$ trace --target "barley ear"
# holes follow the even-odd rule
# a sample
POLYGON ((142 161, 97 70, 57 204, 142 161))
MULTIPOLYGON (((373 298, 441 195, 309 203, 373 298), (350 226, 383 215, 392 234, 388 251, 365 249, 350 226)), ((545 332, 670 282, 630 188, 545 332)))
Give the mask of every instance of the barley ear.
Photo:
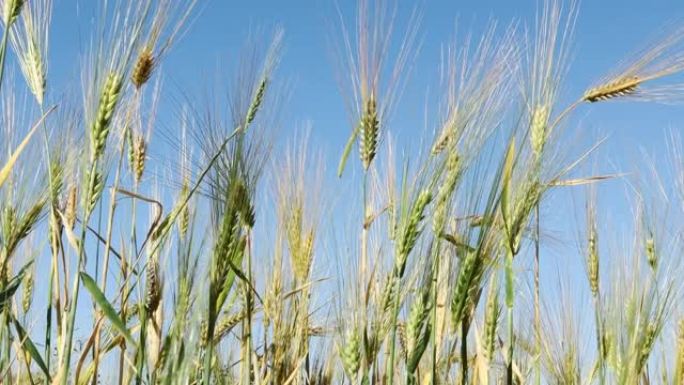
POLYGON ((591 103, 612 99, 633 94, 637 92, 637 88, 641 83, 641 79, 636 76, 627 76, 590 89, 585 93, 582 100, 591 103))
POLYGON ((422 190, 416 199, 412 207, 403 229, 401 237, 398 244, 396 266, 401 276, 405 267, 407 257, 414 247, 422 230, 422 224, 426 207, 432 201, 432 194, 429 188, 422 190))
POLYGON ((425 297, 421 294, 414 302, 411 307, 408 320, 406 326, 406 340, 407 362, 407 370, 410 374, 414 373, 423 354, 426 348, 430 333, 429 332, 428 316, 430 313, 430 308, 425 297))
POLYGON ((24 276, 23 283, 22 308, 24 314, 27 314, 30 309, 32 302, 33 298, 34 282, 35 266, 33 263, 32 265, 24 276))
POLYGON ((149 318, 152 314, 156 311, 161 299, 161 281, 159 275, 159 263, 155 260, 151 260, 147 267, 146 277, 145 309, 149 318))
POLYGON ((111 72, 107 77, 103 85, 95 118, 91 127, 90 137, 91 143, 91 156, 93 161, 97 160, 103 155, 107 140, 110 130, 110 126, 112 118, 119 100, 121 88, 121 80, 118 74, 111 72))
POLYGON ((150 78, 156 65, 156 61, 153 54, 151 49, 148 47, 144 47, 140 52, 133 69, 131 76, 131 81, 135 87, 138 91, 150 78))
POLYGON ((7 31, 12 24, 16 21, 26 0, 5 0, 3 3, 3 22, 7 31))
POLYGON ((77 200, 78 190, 75 184, 69 188, 66 199, 64 211, 64 215, 66 220, 65 224, 69 229, 73 229, 75 225, 76 218, 77 212, 77 200))
POLYGON ((146 154, 147 146, 144 136, 140 134, 135 135, 131 144, 132 146, 132 158, 131 169, 133 170, 134 180, 136 184, 139 184, 142 178, 145 167, 146 154))
POLYGON ((93 175, 87 175, 88 187, 88 193, 83 196, 83 198, 88 200, 83 202, 84 214, 85 218, 88 218, 93 211, 100 197, 104 187, 103 177, 102 177, 101 173, 94 169, 91 171, 93 175))
POLYGON ((358 332, 354 329, 350 334, 345 345, 340 349, 339 353, 345 373, 353 381, 355 381, 360 368, 361 356, 361 347, 360 349, 361 341, 358 332))
POLYGON ((378 119, 378 115, 376 101, 374 95, 371 94, 364 106, 364 110, 359 123, 359 139, 360 141, 359 146, 361 159, 364 170, 368 169, 376 154, 378 142, 380 123, 378 119))
POLYGON ((597 297, 599 290, 599 264, 598 241, 598 236, 595 223, 593 219, 590 219, 588 245, 587 268, 588 275, 592 296, 597 297))
POLYGON ((646 253, 647 261, 653 272, 656 272, 658 260, 656 247, 654 238, 651 233, 645 241, 645 249, 646 253))
POLYGON ((540 159, 547 137, 547 127, 549 115, 549 108, 545 105, 540 105, 535 107, 532 116, 530 130, 530 137, 533 153, 536 160, 540 159))
POLYGON ((485 357, 488 362, 491 362, 494 357, 496 346, 497 329, 501 312, 499 301, 499 289, 497 276, 495 275, 491 277, 487 301, 485 307, 484 334, 483 342, 484 346, 485 357))
POLYGON ((254 120, 263 102, 263 101, 268 83, 268 78, 264 77, 261 81, 254 95, 251 103, 249 107, 247 112, 245 126, 242 130, 246 130, 249 126, 254 120))
POLYGON ((435 201, 435 211, 433 217, 433 232, 438 235, 442 234, 445 225, 449 203, 456 186, 461 173, 461 168, 460 159, 456 151, 452 151, 448 156, 446 167, 446 176, 443 182, 438 189, 435 201))

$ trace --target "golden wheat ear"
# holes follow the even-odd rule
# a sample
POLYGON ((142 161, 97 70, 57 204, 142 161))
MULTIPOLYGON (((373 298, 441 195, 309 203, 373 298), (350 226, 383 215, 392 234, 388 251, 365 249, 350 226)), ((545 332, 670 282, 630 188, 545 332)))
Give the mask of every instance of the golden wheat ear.
POLYGON ((592 103, 611 99, 623 96, 632 95, 636 93, 638 88, 642 81, 636 76, 629 76, 589 89, 583 97, 583 100, 592 103))

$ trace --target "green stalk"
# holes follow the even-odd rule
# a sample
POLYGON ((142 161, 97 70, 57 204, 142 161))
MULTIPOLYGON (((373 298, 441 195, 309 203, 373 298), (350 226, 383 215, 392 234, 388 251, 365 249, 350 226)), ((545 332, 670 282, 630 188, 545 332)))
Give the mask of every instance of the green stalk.
POLYGON ((251 385, 251 362, 252 340, 252 311, 253 305, 252 303, 253 299, 251 290, 249 286, 252 281, 252 257, 249 244, 251 238, 248 231, 247 237, 248 241, 246 247, 248 255, 247 256, 247 275, 249 278, 249 282, 245 283, 246 298, 247 306, 247 313, 245 319, 245 327, 246 333, 245 337, 246 341, 246 351, 244 376, 246 380, 243 380, 243 384, 247 385, 251 385))
POLYGON ((137 353, 136 368, 136 385, 140 385, 142 382, 142 374, 144 366, 145 358, 145 339, 147 331, 148 315, 144 305, 141 304, 139 307, 139 311, 141 315, 141 325, 139 337, 140 339, 139 348, 137 353))
MULTIPOLYGON (((9 327, 9 323, 6 312, 6 307, 2 311, 2 315, 0 318, 0 325, 2 325, 3 330, 0 336, 2 341, 7 343, 3 343, 3 348, 2 359, 0 359, 0 370, 5 371, 5 367, 9 364, 9 346, 10 340, 9 327)), ((8 23, 5 27, 3 34, 2 42, 0 44, 0 91, 2 86, 4 75, 5 62, 8 38, 10 33, 11 23, 8 23)), ((7 374, 6 383, 9 383, 11 379, 9 376, 9 367, 6 371, 7 374)), ((5 281, 1 287, 5 288, 5 281)), ((6 261, 7 256, 2 259, 6 261)), ((4 277, 1 277, 2 281, 4 281, 4 277)))
POLYGON ((540 214, 539 203, 535 207, 535 255, 534 278, 534 313, 535 335, 536 344, 535 349, 535 385, 541 385, 541 341, 542 337, 540 307, 540 214))
MULTIPOLYGON (((125 134, 120 147, 120 154, 113 186, 110 196, 110 202, 107 220, 107 229, 105 247, 105 252, 102 271, 101 291, 106 294, 107 279, 109 264, 110 252, 113 227, 114 214, 116 209, 116 201, 115 196, 119 186, 120 174, 123 162, 125 145, 126 143, 126 137, 125 134)), ((96 385, 98 376, 99 360, 100 332, 98 328, 93 347, 94 359, 94 370, 92 378, 92 385, 96 385)))
POLYGON ((594 306, 595 318, 596 330, 598 357, 599 383, 601 385, 605 385, 605 362, 603 354, 605 349, 601 324, 600 299, 597 294, 594 298, 594 306))
POLYGON ((7 44, 10 31, 12 25, 11 23, 6 26, 4 31, 2 40, 0 44, 0 90, 1 90, 4 77, 5 60, 6 56, 7 44))
POLYGON ((430 383, 434 385, 436 383, 437 373, 437 345, 436 340, 437 318, 438 285, 439 273, 439 267, 441 263, 441 253, 440 246, 441 242, 438 240, 436 245, 433 259, 435 262, 432 268, 432 282, 433 288, 432 299, 431 320, 432 326, 431 331, 430 342, 432 346, 431 382, 430 383))
POLYGON ((508 337, 507 359, 506 368, 506 385, 513 385, 513 373, 512 368, 514 347, 513 316, 514 294, 514 283, 513 260, 514 256, 512 251, 509 250, 505 262, 506 305, 507 309, 508 337))
POLYGON ((203 384, 210 384, 211 374, 211 366, 213 350, 214 318, 215 318, 216 308, 215 310, 216 305, 214 301, 210 298, 208 309, 207 332, 207 336, 206 347, 204 353, 204 363, 202 381, 203 384))
POLYGON ((468 323, 466 322, 466 318, 465 316, 461 322, 461 352, 460 350, 461 357, 462 379, 462 384, 465 385, 467 384, 468 374, 468 352, 467 345, 468 323))
MULTIPOLYGON (((0 371, 2 371, 4 379, 2 383, 10 383, 11 380, 9 362, 10 364, 9 347, 10 336, 9 329, 9 323, 7 317, 7 308, 9 304, 6 304, 2 307, 2 311, 0 315, 0 323, 2 330, 0 330, 0 339, 2 346, 0 365, 0 371)), ((1 262, 3 266, 0 270, 1 274, 0 280, 1 284, 0 287, 5 288, 7 284, 4 271, 8 255, 3 251, 1 262)))
MULTIPOLYGON (((50 368, 51 346, 52 303, 54 278, 57 273, 58 254, 60 252, 57 248, 57 241, 51 251, 51 263, 48 287, 48 296, 46 318, 45 347, 45 362, 49 373, 50 368)), ((44 120, 43 122, 43 133, 48 174, 48 180, 50 192, 53 191, 53 183, 52 167, 49 146, 49 141, 47 127, 44 120)), ((49 201, 51 218, 56 218, 57 214, 55 210, 55 206, 53 201, 49 201)), ((42 102, 40 105, 41 114, 44 115, 45 111, 42 102)), ((50 385, 47 377, 45 380, 45 385, 50 385)))
MULTIPOLYGON (((123 293, 121 305, 122 318, 125 320, 129 294, 128 279, 128 263, 125 259, 128 253, 123 253, 121 257, 122 293, 123 293)), ((137 240, 136 218, 137 216, 137 199, 133 199, 131 203, 131 232, 130 249, 134 255, 138 255, 137 240)), ((123 385, 124 381, 124 370, 126 350, 126 341, 124 340, 120 349, 119 364, 119 385, 123 385)), ((137 195, 139 191, 139 183, 135 180, 133 192, 137 195)), ((125 130, 129 131, 124 133, 124 143, 130 132, 131 128, 127 126, 125 130)))
MULTIPOLYGON (((63 352, 63 359, 61 363, 60 374, 60 385, 66 385, 67 381, 70 363, 76 312, 80 285, 80 270, 84 267, 85 251, 84 245, 85 243, 87 226, 90 218, 91 210, 85 210, 86 214, 83 219, 81 228, 80 242, 78 246, 78 258, 72 291, 71 300, 67 317, 65 344, 63 352)), ((97 169, 98 162, 95 158, 91 164, 84 202, 88 203, 91 198, 90 186, 94 183, 95 173, 97 169)))
MULTIPOLYGON (((368 229, 369 225, 366 222, 368 214, 367 193, 367 187, 368 175, 367 171, 364 171, 362 185, 362 220, 361 243, 361 270, 360 275, 362 284, 367 285, 366 263, 367 265, 367 249, 368 229)), ((363 355, 361 362, 361 375, 357 377, 362 378, 367 375, 369 368, 372 363, 368 362, 368 359, 363 355)), ((362 319, 362 325, 365 331, 367 323, 367 315, 364 310, 361 315, 362 319)))
MULTIPOLYGON (((390 357, 386 369, 387 385, 393 385, 394 369, 394 365, 396 353, 396 337, 398 318, 398 314, 400 309, 399 305, 400 299, 400 289, 397 289, 393 305, 392 323, 391 324, 392 330, 390 344, 390 357)), ((395 265, 394 271, 393 273, 394 279, 400 279, 400 273, 395 265)))

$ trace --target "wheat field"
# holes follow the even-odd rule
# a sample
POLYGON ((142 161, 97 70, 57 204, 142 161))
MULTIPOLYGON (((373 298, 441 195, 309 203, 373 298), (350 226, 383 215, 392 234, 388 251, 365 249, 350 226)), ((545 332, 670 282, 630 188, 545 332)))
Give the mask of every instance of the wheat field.
POLYGON ((585 91, 566 97, 575 47, 572 42, 581 7, 573 1, 543 0, 530 24, 493 20, 478 33, 445 41, 435 72, 437 103, 425 105, 426 128, 412 130, 410 152, 393 141, 394 116, 407 87, 426 27, 419 6, 408 17, 396 18, 398 1, 358 0, 351 13, 338 9, 332 46, 348 123, 347 142, 330 143, 339 164, 327 169, 319 146, 309 138, 314 127, 303 127, 284 142, 274 138, 287 106, 286 82, 278 75, 288 31, 276 26, 247 40, 226 83, 217 80, 206 98, 162 82, 165 59, 212 7, 201 0, 124 0, 95 2, 92 29, 72 63, 80 80, 69 89, 53 89, 50 39, 61 32, 51 29, 54 0, 1 0, 2 37, 0 49, 0 384, 238 384, 242 385, 433 384, 684 385, 684 309, 681 284, 684 220, 684 147, 675 131, 667 139, 668 173, 643 160, 644 173, 591 172, 607 138, 586 145, 569 139, 587 114, 614 103, 675 104, 684 94, 684 27, 672 26, 659 39, 616 62, 612 70, 587 80, 585 91), (555 238, 574 240, 580 272, 568 273, 560 261, 557 274, 541 266, 552 258, 555 231, 563 232, 555 238), (620 184, 631 205, 618 213, 604 205, 616 192, 602 186, 620 184), (556 208, 553 197, 568 191, 579 200, 556 208), (628 223, 629 234, 617 236, 609 217, 628 223), (565 224, 559 229, 548 225, 552 218, 565 224), (359 194, 339 193, 343 184, 359 194))

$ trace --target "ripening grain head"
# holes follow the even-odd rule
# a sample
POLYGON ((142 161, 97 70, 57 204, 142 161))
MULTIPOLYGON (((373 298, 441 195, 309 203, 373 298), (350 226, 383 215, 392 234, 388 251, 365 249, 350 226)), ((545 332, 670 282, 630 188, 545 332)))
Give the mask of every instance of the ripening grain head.
MULTIPOLYGON (((339 53, 341 62, 345 64, 343 70, 347 75, 339 77, 347 101, 352 123, 351 145, 358 136, 359 153, 364 170, 368 168, 375 157, 383 128, 387 130, 389 117, 406 81, 406 69, 415 53, 417 42, 417 27, 420 17, 417 11, 413 13, 398 47, 394 46, 393 40, 397 3, 372 0, 362 0, 358 6, 355 34, 351 34, 347 28, 340 11, 340 24, 345 43, 339 53)), ((346 148, 340 167, 343 170, 350 148, 346 148)))
POLYGON ((507 107, 506 95, 513 90, 513 80, 519 65, 519 51, 515 41, 516 31, 512 25, 500 32, 493 23, 487 27, 479 41, 469 37, 462 42, 452 42, 442 53, 441 78, 442 92, 437 135, 432 147, 432 154, 438 154, 445 150, 459 152, 459 156, 466 159, 475 153, 496 128, 501 121, 507 107))
POLYGON ((611 74, 605 77, 585 92, 582 100, 588 102, 596 102, 626 97, 636 100, 664 102, 678 98, 681 93, 682 88, 681 84, 665 84, 652 87, 644 87, 645 84, 658 79, 674 75, 684 70, 684 29, 679 28, 667 32, 662 38, 646 48, 636 52, 632 57, 626 60, 611 74))
POLYGON ((302 285, 308 281, 314 257, 315 240, 318 234, 318 227, 322 210, 323 197, 321 191, 323 170, 320 156, 310 154, 308 143, 308 132, 304 132, 301 137, 292 143, 283 163, 279 163, 275 171, 276 179, 277 207, 279 222, 279 228, 284 232, 292 270, 295 281, 302 285))
POLYGON ((150 79, 157 65, 173 44, 184 32, 197 1, 198 0, 185 0, 181 1, 167 0, 163 0, 156 3, 153 15, 151 17, 151 22, 144 33, 145 37, 141 39, 136 58, 134 60, 134 65, 131 74, 131 81, 138 90, 150 79))
POLYGON ((13 24, 11 32, 11 41, 17 56, 21 70, 28 85, 39 105, 43 105, 47 82, 48 51, 49 33, 51 21, 52 5, 52 0, 29 1, 17 22, 13 24))
POLYGON ((577 4, 573 1, 566 4, 556 0, 552 0, 545 3, 537 15, 534 33, 528 48, 525 64, 525 86, 524 95, 529 125, 529 133, 534 157, 539 161, 552 129, 549 119, 555 110, 562 81, 568 70, 570 61, 570 45, 572 41, 577 14, 577 4))

